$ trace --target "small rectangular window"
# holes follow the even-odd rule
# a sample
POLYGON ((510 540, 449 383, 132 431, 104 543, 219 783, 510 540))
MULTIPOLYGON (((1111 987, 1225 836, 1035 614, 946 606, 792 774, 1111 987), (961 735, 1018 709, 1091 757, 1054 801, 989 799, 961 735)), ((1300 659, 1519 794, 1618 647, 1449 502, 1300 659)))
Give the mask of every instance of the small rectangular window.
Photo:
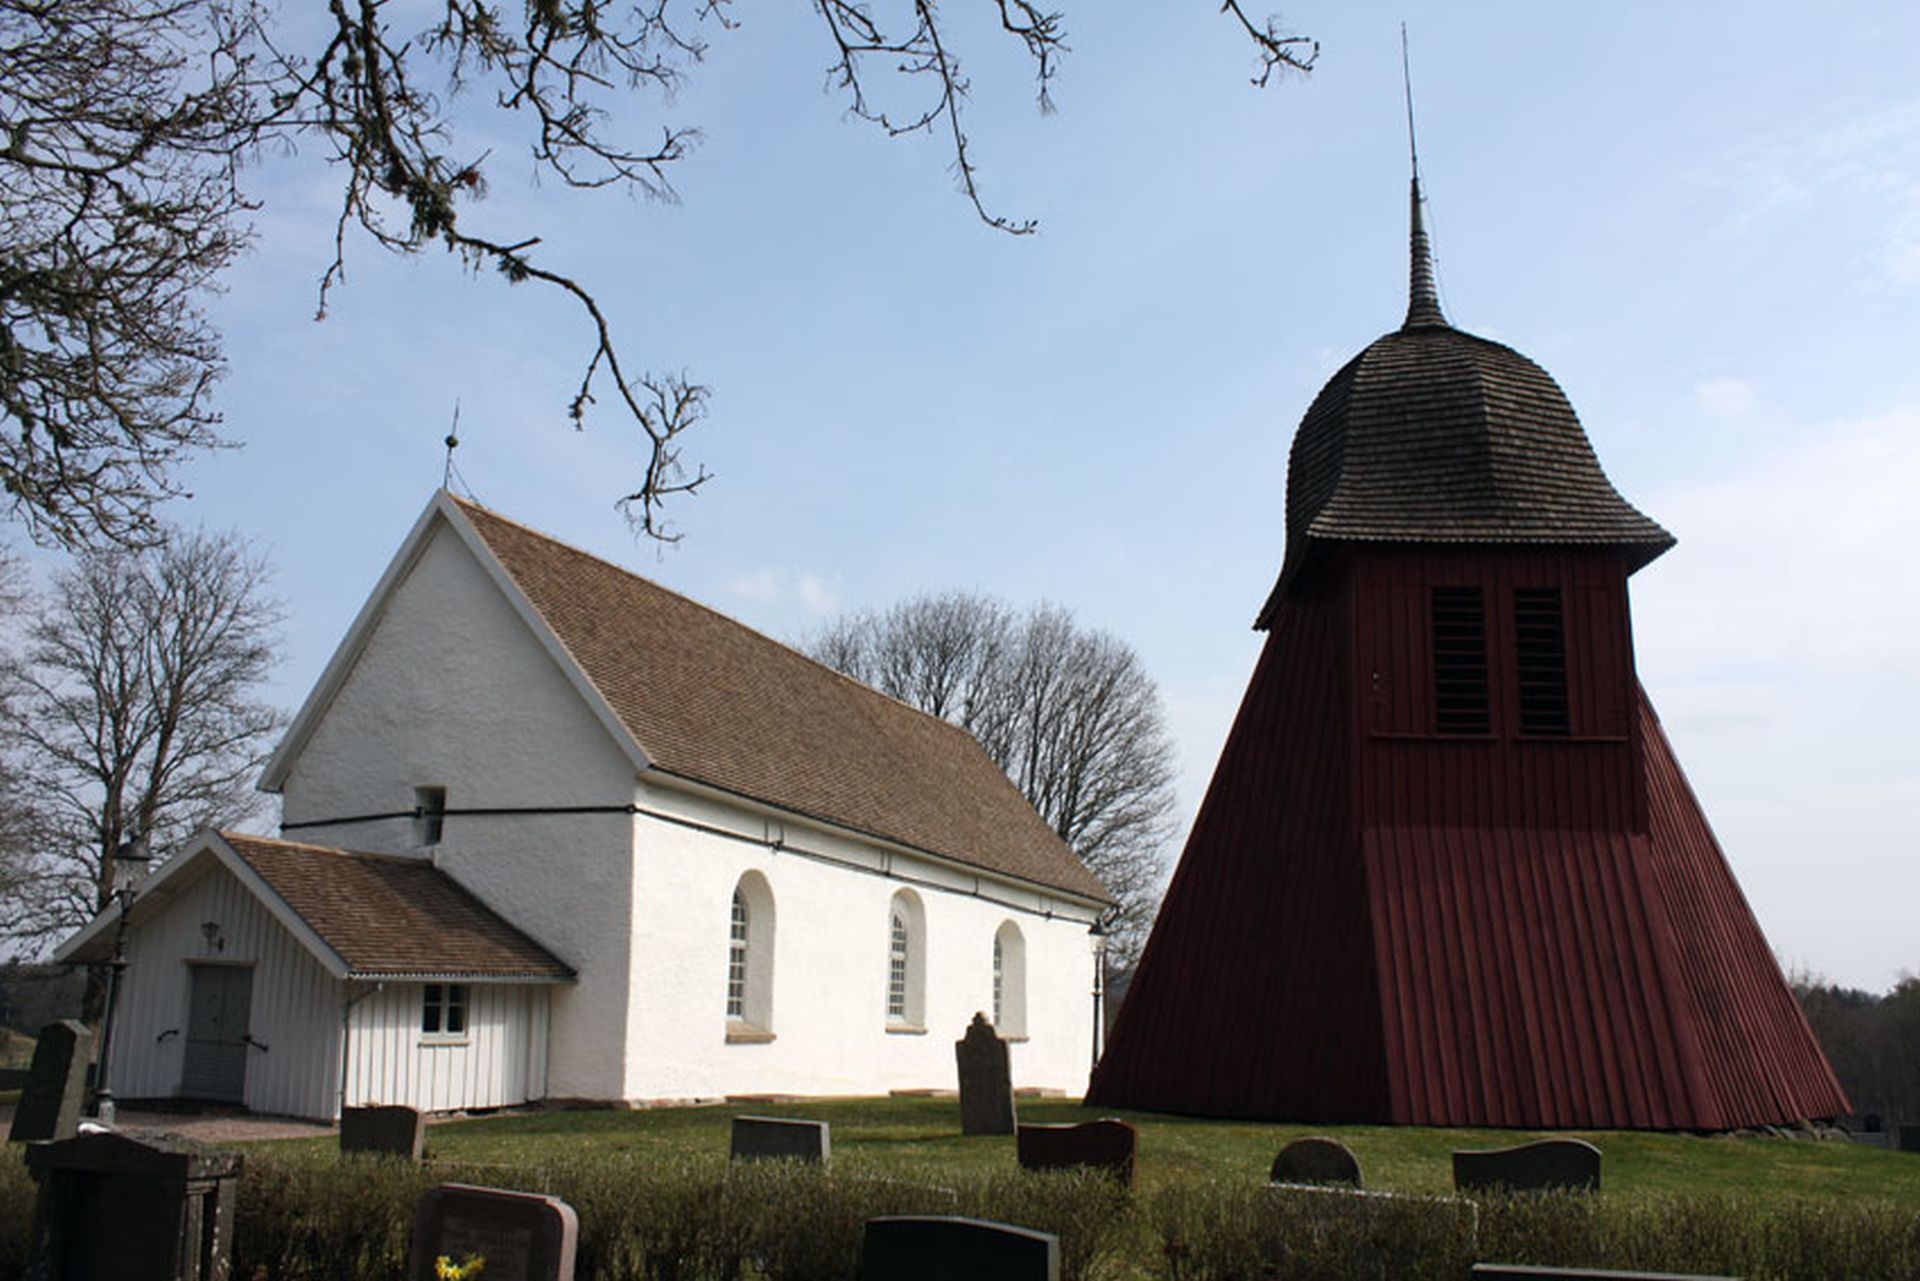
POLYGON ((1560 589, 1551 587, 1515 589, 1515 616, 1520 727, 1523 734, 1542 736, 1569 736, 1570 722, 1563 609, 1560 589))
POLYGON ((467 1030, 468 988, 463 984, 424 984, 421 1027, 422 1034, 440 1036, 464 1036, 467 1030))
POLYGON ((1435 728, 1438 735, 1485 735, 1491 731, 1484 601, 1480 587, 1435 587, 1431 589, 1431 611, 1435 728))
POLYGON ((416 804, 414 813, 415 833, 415 844, 421 846, 433 846, 441 843, 444 828, 447 794, 445 787, 435 786, 424 786, 415 788, 416 804))

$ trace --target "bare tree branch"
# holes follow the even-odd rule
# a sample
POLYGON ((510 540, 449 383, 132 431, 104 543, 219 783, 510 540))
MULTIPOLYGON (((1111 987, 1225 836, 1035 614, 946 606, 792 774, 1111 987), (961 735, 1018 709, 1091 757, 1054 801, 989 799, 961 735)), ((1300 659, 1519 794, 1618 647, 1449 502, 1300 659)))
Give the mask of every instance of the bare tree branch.
MULTIPOLYGON (((0 486, 8 512, 43 540, 73 546, 152 540, 155 504, 178 492, 173 469, 186 457, 221 444, 210 395, 223 369, 221 345, 199 305, 250 236, 238 167, 268 140, 322 139, 342 182, 331 255, 318 279, 318 315, 344 277, 351 228, 383 250, 409 255, 438 244, 474 268, 559 289, 587 319, 584 370, 566 408, 575 427, 605 398, 641 429, 640 478, 617 502, 640 532, 670 540, 662 503, 701 488, 709 474, 681 465, 682 436, 703 417, 709 391, 686 376, 626 369, 607 313, 585 283, 534 259, 542 237, 477 229, 469 220, 488 187, 489 150, 462 144, 453 99, 482 91, 522 129, 536 172, 570 191, 621 190, 665 203, 678 200, 671 174, 700 141, 694 127, 649 124, 634 143, 617 136, 615 106, 628 119, 636 92, 659 109, 706 53, 703 29, 731 30, 730 0, 522 0, 438 0, 421 31, 394 32, 392 14, 422 21, 394 0, 326 0, 324 30, 311 51, 277 44, 257 0, 0 0, 0 486)), ((846 97, 848 113, 894 136, 927 132, 944 137, 959 191, 987 226, 1022 236, 1036 225, 989 208, 963 120, 969 85, 937 0, 810 0, 831 50, 828 83, 846 97)), ((1066 48, 1063 16, 1027 0, 992 0, 1000 30, 1033 64, 1039 109, 1051 111, 1050 85, 1066 48)), ((1255 83, 1312 66, 1318 46, 1223 3, 1262 59, 1255 83)))
POLYGON ((1017 615, 998 602, 966 592, 918 596, 879 614, 853 614, 832 622, 805 647, 813 657, 890 695, 969 730, 1058 834, 1114 894, 1121 907, 1110 944, 1118 964, 1130 965, 1145 941, 1162 887, 1172 829, 1174 758, 1156 688, 1131 648, 1111 636, 1082 629, 1064 609, 1043 605, 1017 615))
POLYGON ((284 718, 255 694, 273 663, 279 608, 266 597, 266 565, 231 536, 177 535, 148 550, 100 550, 77 561, 30 611, 23 652, 10 663, 9 707, 0 723, 0 746, 35 841, 0 894, 0 935, 32 945, 72 931, 108 902, 112 851, 136 835, 146 835, 156 857, 164 857, 201 826, 242 822, 262 806, 250 783, 284 718))

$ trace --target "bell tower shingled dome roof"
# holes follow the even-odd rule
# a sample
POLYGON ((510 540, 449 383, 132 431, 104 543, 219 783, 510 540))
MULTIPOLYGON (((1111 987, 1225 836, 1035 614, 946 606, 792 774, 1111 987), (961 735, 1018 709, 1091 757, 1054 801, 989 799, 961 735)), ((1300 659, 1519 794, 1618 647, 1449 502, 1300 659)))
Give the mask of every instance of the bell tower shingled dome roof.
POLYGON ((1542 368, 1513 349, 1451 327, 1439 305, 1417 176, 1412 183, 1410 301, 1404 325, 1366 347, 1327 382, 1304 416, 1291 449, 1287 490, 1286 555, 1278 581, 1255 625, 1268 629, 1279 598, 1325 543, 1348 541, 1436 544, 1572 545, 1617 547, 1632 572, 1674 544, 1673 536, 1626 501, 1608 480, 1566 395, 1542 368))

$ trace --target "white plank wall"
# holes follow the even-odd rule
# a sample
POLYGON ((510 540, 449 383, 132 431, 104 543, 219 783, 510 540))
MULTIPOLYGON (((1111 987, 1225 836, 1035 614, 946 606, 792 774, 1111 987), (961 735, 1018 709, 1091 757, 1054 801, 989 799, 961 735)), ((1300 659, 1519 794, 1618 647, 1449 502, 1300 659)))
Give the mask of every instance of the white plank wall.
POLYGON ((405 1105, 428 1112, 513 1105, 545 1096, 548 988, 534 985, 468 984, 467 1034, 459 1038, 436 1038, 421 1034, 423 990, 419 983, 391 983, 357 1003, 352 1013, 348 1105, 405 1105))
POLYGON ((123 1099, 174 1096, 180 1089, 193 963, 251 966, 252 981, 248 1034, 267 1049, 248 1051, 244 1101, 249 1109, 261 1113, 330 1118, 336 1111, 339 1066, 340 986, 224 868, 215 868, 169 898, 154 917, 130 933, 126 983, 117 1006, 111 1069, 114 1092, 123 1099), (218 926, 213 942, 203 933, 203 922, 218 926))

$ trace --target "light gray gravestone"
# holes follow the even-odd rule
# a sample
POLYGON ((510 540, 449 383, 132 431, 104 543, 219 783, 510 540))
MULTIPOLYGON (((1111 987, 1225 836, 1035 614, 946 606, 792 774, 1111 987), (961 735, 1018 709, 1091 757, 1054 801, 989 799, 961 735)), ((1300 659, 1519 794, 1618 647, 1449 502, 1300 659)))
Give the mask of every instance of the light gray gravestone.
POLYGON ((1453 1155, 1455 1189, 1463 1191, 1503 1189, 1509 1191, 1539 1191, 1561 1189, 1598 1192, 1601 1184, 1601 1150, 1581 1139, 1551 1138, 1505 1148, 1455 1151, 1453 1155))
POLYGON ((1345 1185, 1357 1188, 1363 1186, 1360 1167, 1352 1152, 1337 1140, 1315 1136, 1298 1139, 1286 1145, 1275 1158, 1270 1171, 1270 1182, 1282 1184, 1345 1185))
POLYGON ((137 1140, 119 1133, 95 1132, 60 1141, 34 1144, 26 1149, 26 1165, 39 1185, 34 1228, 35 1256, 26 1275, 56 1277, 68 1281, 229 1281, 237 1183, 243 1167, 242 1157, 167 1138, 137 1140))
POLYGON ((866 1221, 859 1281, 974 1281, 979 1278, 992 1278, 996 1281, 1059 1281, 1059 1245, 1057 1236, 1002 1223, 954 1216, 887 1216, 866 1221))
POLYGON ((427 1192, 416 1208, 407 1276, 409 1281, 435 1281, 437 1260, 444 1257, 458 1266, 475 1257, 484 1261, 479 1276, 486 1281, 573 1281, 579 1224, 573 1207, 558 1198, 522 1192, 446 1183, 427 1192))
POLYGON ((1010 1070, 1009 1047, 982 1013, 976 1013, 962 1038, 955 1045, 962 1129, 965 1135, 1009 1135, 1015 1133, 1015 1106, 1010 1070))
POLYGON ((730 1157, 737 1160, 766 1159, 792 1159, 825 1164, 830 1158, 830 1132, 828 1122, 753 1116, 735 1116, 731 1122, 730 1157))
POLYGON ((345 1107, 342 1111, 338 1144, 342 1154, 390 1156, 417 1162, 421 1157, 423 1145, 424 1117, 418 1110, 402 1106, 345 1107))
POLYGON ((76 1020, 62 1020, 42 1028, 10 1128, 9 1141, 34 1142, 72 1138, 77 1131, 85 1100, 87 1071, 93 1044, 92 1032, 76 1020))

